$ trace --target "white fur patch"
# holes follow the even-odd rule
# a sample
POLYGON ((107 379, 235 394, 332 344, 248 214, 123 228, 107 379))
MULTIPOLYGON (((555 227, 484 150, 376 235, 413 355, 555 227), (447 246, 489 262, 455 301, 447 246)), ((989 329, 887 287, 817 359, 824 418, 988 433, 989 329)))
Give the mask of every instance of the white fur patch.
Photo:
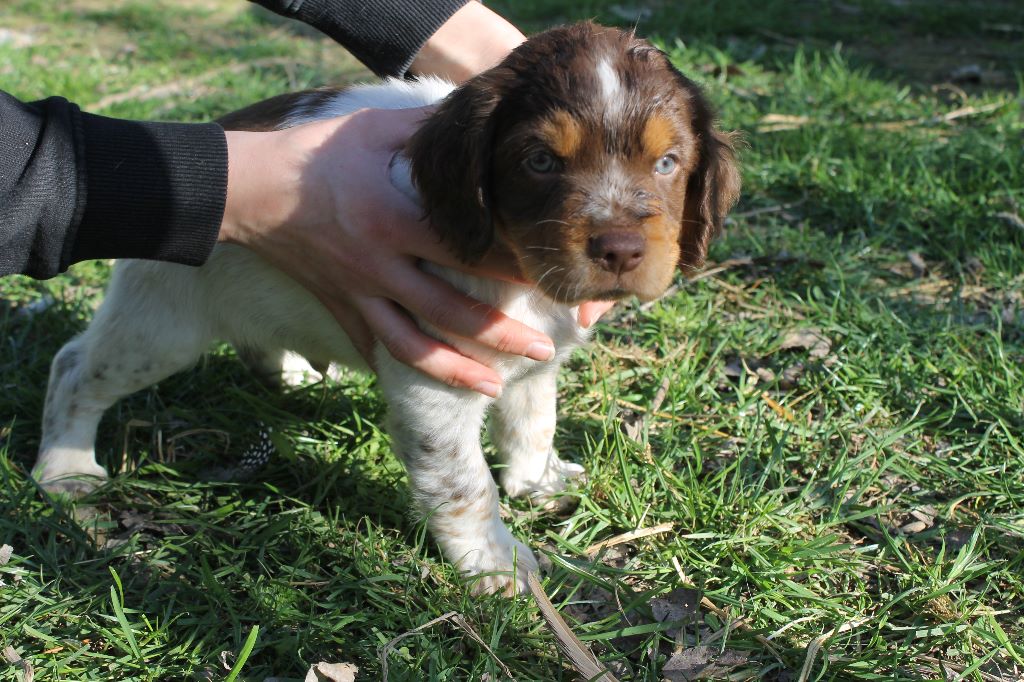
POLYGON ((601 58, 598 62, 596 71, 601 90, 601 94, 605 107, 606 117, 613 118, 618 116, 621 112, 623 105, 622 99, 624 95, 623 88, 612 64, 607 58, 601 58))

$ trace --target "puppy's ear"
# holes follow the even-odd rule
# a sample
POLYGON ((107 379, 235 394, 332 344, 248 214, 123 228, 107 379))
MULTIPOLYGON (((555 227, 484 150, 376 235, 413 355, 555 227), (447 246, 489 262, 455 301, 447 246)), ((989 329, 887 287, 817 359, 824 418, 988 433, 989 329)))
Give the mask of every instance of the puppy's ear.
POLYGON ((698 87, 679 73, 678 75, 691 95, 690 103, 693 114, 692 123, 699 147, 699 159, 697 167, 688 180, 680 236, 680 267, 687 271, 701 267, 704 263, 710 241, 718 232, 726 215, 739 198, 741 182, 735 158, 736 133, 722 133, 714 127, 714 114, 698 87))
POLYGON ((446 98, 408 142, 407 152, 411 160, 412 176, 433 228, 464 262, 471 263, 480 259, 491 245, 494 238, 491 207, 490 181, 493 140, 495 131, 494 112, 500 100, 499 86, 493 72, 488 72, 465 83, 446 98))

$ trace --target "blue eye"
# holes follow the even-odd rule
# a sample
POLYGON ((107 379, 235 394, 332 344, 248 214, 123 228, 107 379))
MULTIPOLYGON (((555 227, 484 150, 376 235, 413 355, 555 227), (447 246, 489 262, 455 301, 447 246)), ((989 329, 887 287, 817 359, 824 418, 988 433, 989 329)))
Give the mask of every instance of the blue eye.
POLYGON ((527 166, 533 171, 537 173, 544 174, 552 172, 557 168, 558 164, 557 159, 550 152, 544 151, 538 151, 530 155, 526 160, 527 166))
POLYGON ((677 168, 677 161, 675 157, 671 155, 667 155, 660 158, 655 165, 655 172, 662 175, 669 175, 677 168))

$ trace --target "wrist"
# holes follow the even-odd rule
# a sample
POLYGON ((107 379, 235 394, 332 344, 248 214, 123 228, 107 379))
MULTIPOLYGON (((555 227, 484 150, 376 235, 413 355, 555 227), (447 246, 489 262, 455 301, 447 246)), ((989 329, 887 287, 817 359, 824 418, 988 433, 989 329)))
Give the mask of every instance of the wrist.
POLYGON ((433 75, 445 77, 458 84, 483 71, 496 65, 514 48, 525 40, 525 36, 512 24, 480 3, 471 1, 458 10, 423 46, 413 62, 411 72, 421 75, 433 75))
POLYGON ((226 243, 249 244, 254 236, 276 222, 282 209, 279 204, 282 193, 278 191, 285 180, 282 171, 287 165, 282 153, 287 147, 279 144, 282 131, 265 132, 225 131, 228 153, 228 176, 225 206, 218 240, 226 243), (270 160, 274 160, 274 167, 270 168, 270 160))

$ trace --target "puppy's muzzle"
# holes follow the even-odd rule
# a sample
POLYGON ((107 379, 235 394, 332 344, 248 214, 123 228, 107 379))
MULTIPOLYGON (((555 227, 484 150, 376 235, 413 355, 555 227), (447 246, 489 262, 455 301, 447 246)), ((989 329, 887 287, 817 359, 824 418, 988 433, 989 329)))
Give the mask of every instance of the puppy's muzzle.
POLYGON ((646 247, 646 239, 643 234, 633 230, 617 230, 590 237, 587 243, 587 255, 599 266, 603 269, 614 274, 620 275, 635 269, 640 265, 644 258, 646 247))

